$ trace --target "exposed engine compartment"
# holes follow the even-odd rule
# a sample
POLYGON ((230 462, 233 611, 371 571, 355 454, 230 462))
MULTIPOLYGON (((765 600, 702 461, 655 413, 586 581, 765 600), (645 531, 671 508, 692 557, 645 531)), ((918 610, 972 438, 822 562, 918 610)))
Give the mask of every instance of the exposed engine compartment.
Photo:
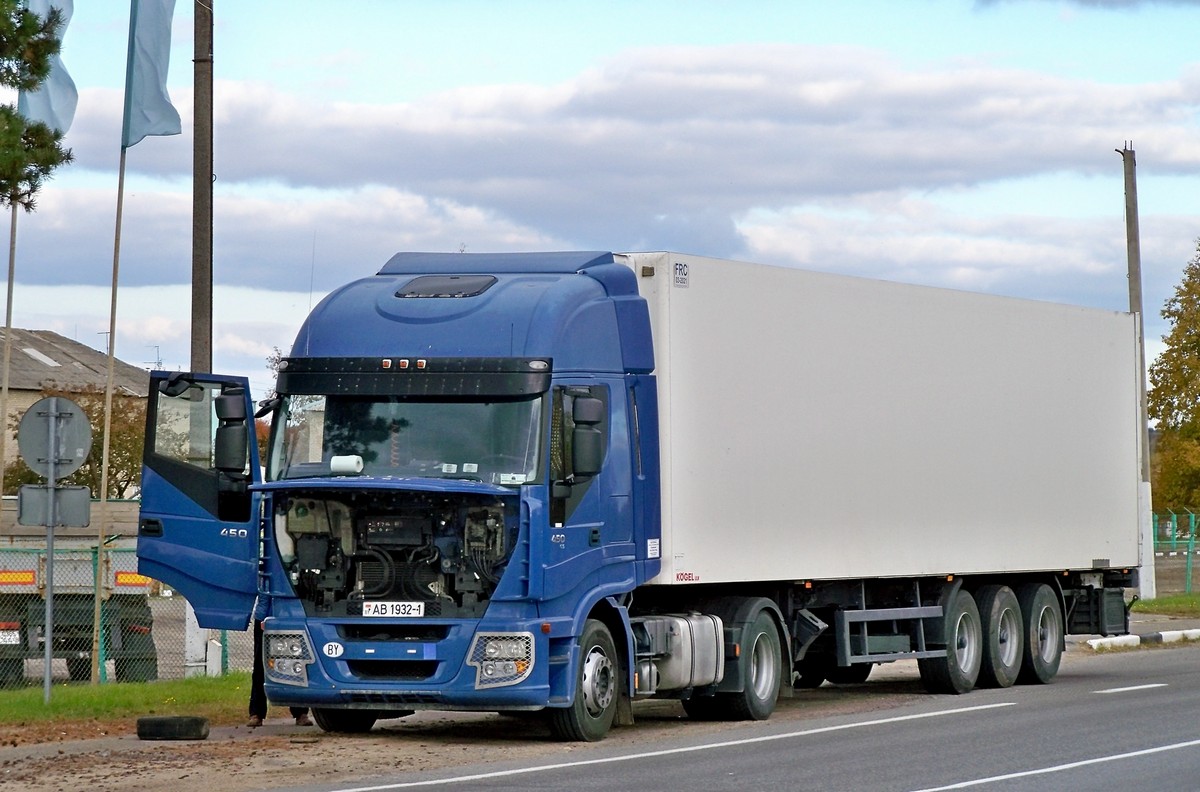
POLYGON ((345 491, 316 490, 277 495, 274 510, 275 536, 287 574, 309 615, 363 615, 363 603, 386 602, 399 616, 480 617, 516 544, 518 528, 516 500, 486 495, 361 490, 345 491))

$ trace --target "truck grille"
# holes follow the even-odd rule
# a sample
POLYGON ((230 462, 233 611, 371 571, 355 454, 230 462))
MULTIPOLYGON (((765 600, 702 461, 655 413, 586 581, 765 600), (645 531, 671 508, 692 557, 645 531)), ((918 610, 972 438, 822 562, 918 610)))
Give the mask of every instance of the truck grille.
POLYGON ((352 660, 347 663, 350 673, 359 679, 382 680, 392 680, 410 682, 427 680, 435 675, 439 665, 438 661, 415 660, 411 661, 399 660, 352 660))

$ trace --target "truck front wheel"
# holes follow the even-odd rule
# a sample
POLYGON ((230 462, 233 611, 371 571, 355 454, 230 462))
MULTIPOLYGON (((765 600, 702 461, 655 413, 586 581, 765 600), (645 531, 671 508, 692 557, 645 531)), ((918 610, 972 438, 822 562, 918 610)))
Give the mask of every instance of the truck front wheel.
POLYGON ((605 624, 597 620, 588 619, 579 643, 579 663, 575 696, 571 706, 548 710, 550 727, 555 737, 561 740, 594 742, 603 738, 611 727, 616 712, 620 690, 619 660, 611 633, 605 624))

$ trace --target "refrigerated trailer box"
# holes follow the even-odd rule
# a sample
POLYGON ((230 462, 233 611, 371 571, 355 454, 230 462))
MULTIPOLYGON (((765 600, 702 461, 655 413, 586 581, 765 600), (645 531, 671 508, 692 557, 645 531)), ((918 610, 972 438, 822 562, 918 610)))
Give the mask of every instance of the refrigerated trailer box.
POLYGON ((276 394, 257 410, 274 424, 262 469, 250 427, 255 410, 245 379, 193 372, 152 372, 138 546, 141 572, 183 592, 204 627, 245 628, 255 601, 264 620, 265 690, 275 704, 311 707, 322 729, 354 732, 419 709, 542 710, 553 734, 590 741, 632 718, 637 699, 673 696, 694 718, 765 718, 793 687, 864 681, 877 663, 913 659, 927 688, 944 693, 1054 679, 1068 633, 1118 634, 1129 627, 1124 592, 1137 581, 1140 469, 1137 344, 1134 317, 1121 313, 669 253, 396 254, 378 273, 332 292, 310 313, 277 373, 276 394))
POLYGON ((1136 328, 1131 314, 668 253, 626 256, 626 262, 644 275, 638 282, 649 306, 659 391, 663 567, 653 584, 941 575, 1137 566, 1139 481, 1136 328))

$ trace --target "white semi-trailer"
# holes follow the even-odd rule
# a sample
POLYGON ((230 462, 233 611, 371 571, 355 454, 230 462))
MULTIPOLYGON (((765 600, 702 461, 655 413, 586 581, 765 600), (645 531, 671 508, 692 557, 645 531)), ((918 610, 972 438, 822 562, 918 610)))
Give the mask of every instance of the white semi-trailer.
POLYGON ((949 692, 1054 678, 1068 633, 1119 634, 1128 630, 1123 589, 1135 585, 1139 560, 1139 421, 1135 322, 1128 314, 667 253, 589 253, 398 254, 377 274, 335 291, 313 311, 280 369, 265 482, 247 429, 251 410, 245 381, 205 374, 153 373, 139 545, 140 569, 185 593, 203 626, 244 627, 257 592, 271 603, 265 641, 268 696, 277 704, 308 705, 327 730, 358 731, 417 709, 544 709, 556 735, 597 740, 642 697, 679 697, 693 718, 764 718, 792 687, 865 680, 875 663, 915 658, 930 690, 949 692), (215 454, 189 446, 213 436, 215 454))

